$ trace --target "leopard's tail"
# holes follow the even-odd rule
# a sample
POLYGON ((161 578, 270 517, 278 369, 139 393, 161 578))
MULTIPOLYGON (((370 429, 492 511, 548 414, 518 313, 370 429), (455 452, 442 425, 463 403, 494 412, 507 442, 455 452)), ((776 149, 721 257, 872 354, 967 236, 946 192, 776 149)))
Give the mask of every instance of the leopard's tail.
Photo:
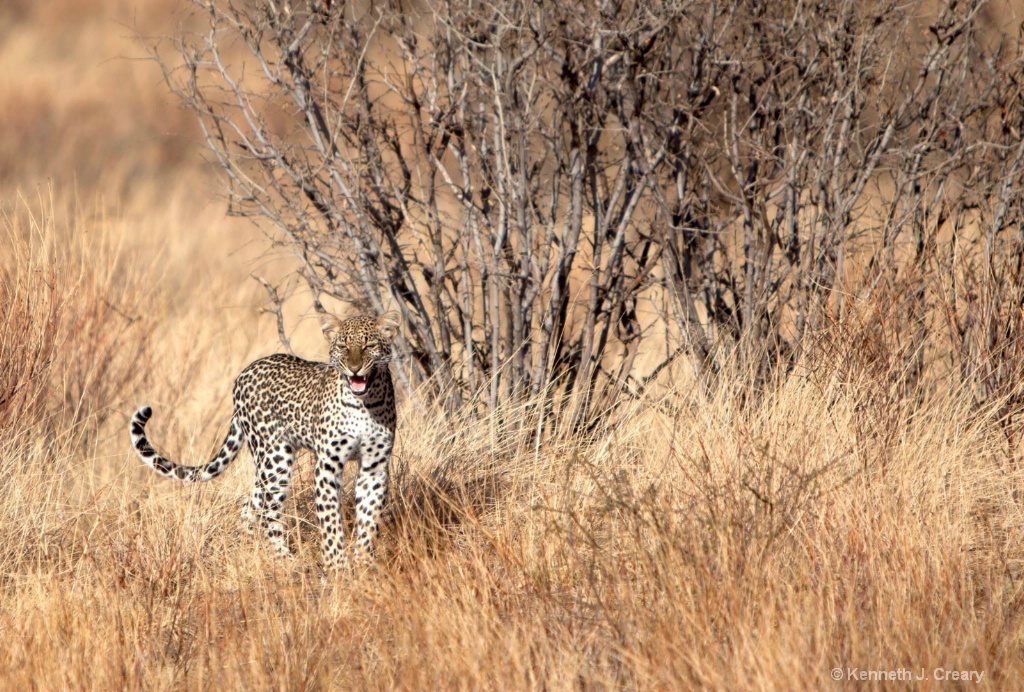
POLYGON ((232 417, 229 431, 217 455, 208 464, 197 466, 189 466, 178 464, 159 455, 154 449, 145 435, 145 426, 152 415, 152 409, 147 406, 140 409, 133 415, 130 425, 130 433, 132 444, 141 460, 163 476, 174 478, 187 483, 208 481, 221 474, 237 455, 245 441, 243 431, 236 415, 232 417))

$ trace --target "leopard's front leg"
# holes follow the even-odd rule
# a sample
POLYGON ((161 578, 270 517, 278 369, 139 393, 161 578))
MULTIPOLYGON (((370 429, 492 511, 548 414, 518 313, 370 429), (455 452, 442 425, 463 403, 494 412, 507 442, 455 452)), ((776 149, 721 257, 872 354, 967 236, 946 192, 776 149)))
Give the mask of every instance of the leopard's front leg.
POLYGON ((392 445, 390 439, 363 444, 355 491, 356 513, 356 538, 354 550, 357 561, 365 561, 373 555, 373 542, 379 532, 378 521, 387 496, 388 466, 392 445))
POLYGON ((317 462, 314 474, 316 501, 316 511, 321 533, 321 552, 324 568, 328 570, 337 570, 345 568, 348 562, 345 547, 344 529, 341 517, 340 489, 344 463, 355 451, 355 444, 346 438, 332 441, 329 446, 317 451, 317 462))

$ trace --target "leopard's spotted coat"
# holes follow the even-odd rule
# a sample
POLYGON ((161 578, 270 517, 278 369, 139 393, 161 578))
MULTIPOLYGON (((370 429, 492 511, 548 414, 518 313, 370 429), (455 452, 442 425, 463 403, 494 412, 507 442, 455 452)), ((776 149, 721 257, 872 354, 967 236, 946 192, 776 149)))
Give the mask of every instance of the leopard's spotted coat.
POLYGON ((388 464, 395 433, 396 415, 394 389, 389 369, 392 342, 398 330, 400 315, 391 311, 376 319, 364 316, 341 320, 325 314, 320 322, 330 347, 330 363, 311 362, 286 354, 271 355, 249 364, 236 379, 234 387, 234 412, 226 438, 218 454, 205 465, 185 467, 157 454, 145 435, 145 426, 153 413, 147 405, 135 412, 130 425, 131 442, 142 461, 163 475, 187 482, 207 481, 221 474, 247 442, 257 468, 252 491, 241 514, 250 527, 256 522, 278 554, 291 555, 280 514, 288 494, 295 451, 300 447, 310 449, 316 456, 315 478, 316 512, 320 524, 322 557, 326 568, 341 568, 348 560, 340 514, 340 482, 345 461, 359 458, 356 486, 355 557, 370 556, 387 490, 388 464))

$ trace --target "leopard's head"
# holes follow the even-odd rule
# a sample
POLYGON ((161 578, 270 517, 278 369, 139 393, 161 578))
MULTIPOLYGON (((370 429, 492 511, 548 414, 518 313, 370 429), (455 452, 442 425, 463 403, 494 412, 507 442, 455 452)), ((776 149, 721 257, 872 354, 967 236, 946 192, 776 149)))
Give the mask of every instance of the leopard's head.
POLYGON ((347 379, 352 392, 357 395, 365 394, 378 368, 386 368, 392 357, 392 343, 397 334, 401 319, 399 313, 391 311, 378 318, 359 316, 341 320, 332 315, 325 314, 321 316, 321 326, 329 347, 329 357, 331 365, 337 368, 347 379))

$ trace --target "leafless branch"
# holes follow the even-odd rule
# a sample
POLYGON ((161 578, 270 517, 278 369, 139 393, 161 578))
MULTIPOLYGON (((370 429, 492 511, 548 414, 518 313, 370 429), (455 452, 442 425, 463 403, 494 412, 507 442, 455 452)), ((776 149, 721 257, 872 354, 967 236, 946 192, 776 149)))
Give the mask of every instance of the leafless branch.
MULTIPOLYGON (((407 392, 421 386, 454 406, 548 393, 579 425, 606 410, 628 381, 649 385, 685 352, 698 379, 711 388, 727 363, 737 363, 755 386, 813 356, 824 331, 847 322, 867 297, 912 287, 904 337, 917 355, 938 333, 923 317, 929 303, 943 302, 963 371, 990 383, 1010 381, 982 363, 1010 343, 1000 335, 1021 279, 1022 120, 1020 44, 984 23, 983 1, 924 3, 817 1, 798 3, 686 0, 653 4, 613 0, 591 3, 452 2, 282 5, 231 0, 194 0, 210 29, 179 41, 181 67, 162 62, 168 84, 198 116, 205 142, 228 179, 232 212, 268 223, 275 241, 293 247, 318 310, 324 293, 362 310, 399 309, 406 321, 399 378, 407 392), (991 303, 984 319, 967 305, 980 290, 991 303), (929 286, 928 275, 945 284, 942 292, 929 286)), ((275 291, 263 280, 284 342, 284 318, 275 291)))

